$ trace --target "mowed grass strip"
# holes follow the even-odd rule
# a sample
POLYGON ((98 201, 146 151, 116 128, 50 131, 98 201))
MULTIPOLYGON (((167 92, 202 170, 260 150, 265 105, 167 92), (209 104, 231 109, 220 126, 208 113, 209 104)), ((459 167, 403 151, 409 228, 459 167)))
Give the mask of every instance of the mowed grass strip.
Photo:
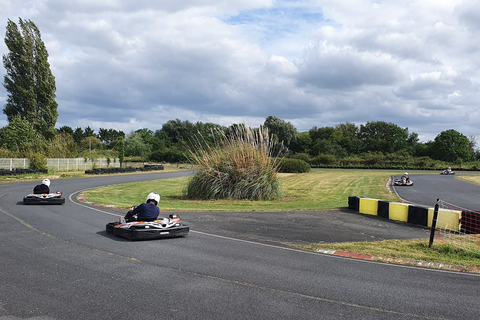
POLYGON ((387 185, 391 176, 400 173, 392 171, 340 170, 315 170, 309 173, 299 174, 278 174, 283 194, 282 199, 273 201, 219 200, 187 200, 184 196, 184 190, 188 182, 189 177, 140 182, 108 186, 84 192, 84 198, 88 201, 106 205, 114 205, 120 208, 128 208, 133 205, 137 205, 145 201, 145 197, 150 191, 158 192, 161 196, 160 209, 171 211, 201 211, 205 210, 232 211, 270 211, 293 210, 309 210, 330 209, 348 207, 348 196, 363 196, 372 198, 399 201, 395 194, 390 191, 387 185))
POLYGON ((372 256, 371 260, 408 265, 421 266, 442 269, 448 269, 456 271, 465 271, 469 272, 480 273, 480 254, 470 251, 468 251, 445 244, 438 240, 434 242, 432 248, 428 248, 428 240, 424 239, 412 239, 410 240, 386 240, 378 242, 352 242, 325 244, 314 244, 303 246, 295 246, 306 250, 313 251, 334 250, 372 256))

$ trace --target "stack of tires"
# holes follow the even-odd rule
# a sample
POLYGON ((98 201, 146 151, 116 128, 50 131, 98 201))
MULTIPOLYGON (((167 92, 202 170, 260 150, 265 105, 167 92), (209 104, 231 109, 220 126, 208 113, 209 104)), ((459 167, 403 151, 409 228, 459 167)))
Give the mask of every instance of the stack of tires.
POLYGON ((49 171, 46 169, 35 169, 37 170, 19 168, 15 168, 11 170, 5 169, 0 169, 0 176, 19 175, 27 174, 40 173, 46 174, 49 171))
POLYGON ((145 165, 142 167, 137 167, 115 168, 98 168, 90 170, 86 170, 84 174, 93 174, 97 175, 102 174, 125 173, 132 172, 151 171, 155 171, 164 170, 164 166, 162 165, 145 165))

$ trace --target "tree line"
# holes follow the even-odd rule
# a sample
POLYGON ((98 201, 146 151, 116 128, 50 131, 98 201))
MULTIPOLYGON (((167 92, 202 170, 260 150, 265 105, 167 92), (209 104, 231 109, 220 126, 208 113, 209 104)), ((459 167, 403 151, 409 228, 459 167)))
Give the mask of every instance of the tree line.
MULTIPOLYGON (((3 84, 9 94, 3 111, 7 116, 8 124, 0 129, 0 157, 97 157, 101 155, 117 158, 129 157, 141 161, 170 162, 181 162, 188 161, 185 155, 188 146, 199 134, 206 143, 215 143, 217 136, 230 134, 246 124, 233 124, 227 127, 212 123, 183 121, 179 119, 169 120, 155 131, 145 128, 127 133, 111 128, 101 128, 96 132, 88 126, 84 128, 55 127, 58 116, 55 79, 48 64, 48 53, 38 28, 32 21, 19 19, 18 25, 11 20, 7 22, 5 41, 9 52, 2 57, 6 73, 3 84)), ((432 161, 441 161, 458 165, 479 160, 480 156, 476 148, 476 137, 468 137, 453 129, 444 131, 437 135, 433 141, 419 142, 418 135, 393 123, 374 121, 358 125, 347 122, 325 127, 314 127, 305 132, 299 132, 292 124, 274 116, 267 116, 261 128, 266 128, 282 154, 305 161, 314 166, 367 166, 371 165, 404 166, 432 167, 432 161)))

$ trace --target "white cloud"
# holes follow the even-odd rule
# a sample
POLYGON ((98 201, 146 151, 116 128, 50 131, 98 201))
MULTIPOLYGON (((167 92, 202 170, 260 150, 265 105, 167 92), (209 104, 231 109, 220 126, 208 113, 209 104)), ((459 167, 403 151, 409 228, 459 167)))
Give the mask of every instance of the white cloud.
MULTIPOLYGON (((155 2, 143 0, 132 2, 115 0, 101 1, 28 0, 23 2, 4 0, 0 3, 0 21, 30 19, 39 27, 50 55, 50 63, 57 82, 57 99, 60 115, 56 126, 109 127, 128 132, 143 127, 156 131, 166 121, 178 118, 182 120, 212 122, 227 125, 247 120, 256 126, 271 114, 290 122, 303 132, 313 127, 331 126, 343 122, 361 123, 378 120, 392 122, 419 134, 425 140, 432 139, 441 131, 453 128, 465 134, 477 134, 480 57, 480 3, 473 0, 407 0, 402 2, 365 0, 277 0, 243 0, 221 1, 208 0, 166 1, 155 2)), ((0 103, 5 104, 7 93, 0 88, 0 103)), ((0 54, 7 53, 6 45, 0 42, 0 54)), ((0 114, 0 125, 6 124, 6 117, 0 114)))

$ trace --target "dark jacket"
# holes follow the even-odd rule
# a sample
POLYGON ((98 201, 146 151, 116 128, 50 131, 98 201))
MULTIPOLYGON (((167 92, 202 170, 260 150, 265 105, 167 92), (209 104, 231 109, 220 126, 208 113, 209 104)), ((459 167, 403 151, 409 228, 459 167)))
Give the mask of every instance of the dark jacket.
POLYGON ((159 207, 151 203, 142 203, 142 204, 138 206, 132 210, 127 213, 125 217, 125 220, 130 220, 133 216, 137 215, 137 221, 152 221, 156 219, 160 213, 159 207))
POLYGON ((50 192, 50 190, 48 186, 44 184, 40 184, 36 186, 35 186, 33 190, 33 193, 36 194, 49 194, 50 192))

